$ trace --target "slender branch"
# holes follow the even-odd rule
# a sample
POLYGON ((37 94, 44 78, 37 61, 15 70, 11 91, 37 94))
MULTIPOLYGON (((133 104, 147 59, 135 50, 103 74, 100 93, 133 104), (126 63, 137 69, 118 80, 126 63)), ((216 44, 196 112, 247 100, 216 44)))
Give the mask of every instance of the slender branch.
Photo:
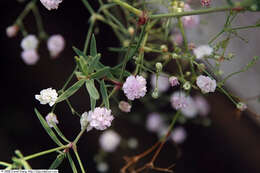
POLYGON ((77 151, 76 145, 73 149, 73 150, 75 154, 81 169, 82 173, 85 173, 85 170, 82 164, 82 162, 77 151))

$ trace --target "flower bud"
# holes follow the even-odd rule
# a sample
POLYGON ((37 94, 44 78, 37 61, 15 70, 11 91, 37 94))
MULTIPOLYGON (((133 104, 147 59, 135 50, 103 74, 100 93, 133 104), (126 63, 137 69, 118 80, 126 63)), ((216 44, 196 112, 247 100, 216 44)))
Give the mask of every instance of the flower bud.
POLYGON ((120 101, 118 106, 121 111, 126 112, 130 112, 131 110, 131 106, 128 102, 122 101, 120 101))
POLYGON ((18 31, 19 31, 19 27, 17 25, 13 25, 6 28, 6 33, 9 38, 14 37, 16 36, 18 31))
POLYGON ((186 90, 190 90, 191 86, 190 82, 186 81, 183 86, 184 89, 186 90))
POLYGON ((152 94, 152 96, 155 100, 156 99, 159 97, 158 89, 156 88, 155 88, 152 94))
POLYGON ((132 36, 134 35, 135 31, 135 30, 131 25, 128 29, 129 34, 132 36))
POLYGON ((161 45, 160 49, 164 52, 168 52, 168 47, 165 45, 161 45))
POLYGON ((239 102, 239 104, 238 102, 236 106, 237 108, 238 109, 241 111, 245 111, 247 109, 247 105, 245 103, 241 102, 239 102))
POLYGON ((161 72, 163 67, 162 63, 158 62, 157 62, 155 66, 156 66, 156 70, 157 72, 161 72))

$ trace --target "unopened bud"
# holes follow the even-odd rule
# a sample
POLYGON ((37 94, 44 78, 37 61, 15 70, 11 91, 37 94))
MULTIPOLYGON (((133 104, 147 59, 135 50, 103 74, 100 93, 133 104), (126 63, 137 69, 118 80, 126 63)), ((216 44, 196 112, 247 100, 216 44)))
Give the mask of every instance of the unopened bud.
POLYGON ((162 63, 158 62, 156 64, 156 70, 157 72, 161 72, 163 67, 162 63))
POLYGON ((165 45, 161 45, 160 49, 164 52, 168 52, 168 47, 165 45))
POLYGON ((155 100, 156 99, 159 97, 158 89, 156 88, 155 88, 152 94, 152 96, 155 100))
POLYGON ((186 90, 190 90, 191 86, 190 82, 186 81, 183 86, 184 89, 186 90))
POLYGON ((132 36, 134 35, 135 31, 135 30, 131 25, 128 29, 129 34, 132 36))

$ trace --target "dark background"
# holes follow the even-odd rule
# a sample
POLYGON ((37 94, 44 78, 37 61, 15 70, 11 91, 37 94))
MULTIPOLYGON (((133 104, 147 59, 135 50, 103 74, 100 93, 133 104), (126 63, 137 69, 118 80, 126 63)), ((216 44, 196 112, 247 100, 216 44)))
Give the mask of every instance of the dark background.
MULTIPOLYGON (((44 42, 39 48, 40 60, 35 66, 26 66, 20 57, 21 50, 20 43, 22 37, 19 33, 18 37, 10 39, 6 37, 5 32, 6 27, 12 24, 23 9, 25 4, 18 3, 13 0, 0 2, 1 23, 0 27, 1 49, 1 65, 0 69, 1 81, 0 120, 0 160, 10 162, 15 149, 20 149, 25 156, 54 147, 55 145, 41 126, 33 110, 36 106, 44 116, 50 111, 48 106, 41 105, 34 99, 34 95, 38 93, 41 89, 51 87, 56 88, 60 88, 72 71, 74 66, 72 45, 82 49, 85 39, 85 35, 88 28, 88 21, 89 15, 80 1, 64 1, 57 11, 49 11, 39 4, 40 13, 41 13, 46 31, 50 34, 60 33, 66 38, 66 48, 59 58, 54 60, 50 59, 44 42)), ((209 99, 212 106, 212 112, 210 116, 212 119, 212 125, 208 128, 196 125, 187 124, 188 137, 184 144, 180 145, 181 155, 174 170, 175 172, 200 173, 260 173, 260 167, 259 163, 260 155, 260 132, 259 128, 247 113, 238 117, 234 106, 222 95, 217 93, 211 95, 209 99)), ((156 138, 154 134, 147 132, 143 126, 133 124, 128 122, 126 118, 119 118, 113 122, 114 128, 122 133, 122 136, 136 136, 139 140, 139 148, 135 150, 130 150, 119 149, 114 153, 109 156, 107 160, 110 165, 110 172, 117 172, 124 164, 123 156, 127 155, 132 156, 143 151, 156 142, 156 138)), ((93 131, 87 135, 84 135, 79 142, 78 149, 84 165, 88 172, 96 172, 93 157, 98 151, 98 137, 101 132, 97 131, 93 131)), ((107 51, 107 46, 115 46, 119 43, 110 28, 102 24, 98 24, 100 32, 96 37, 98 45, 99 52, 102 52, 102 61, 108 65, 116 63, 116 55, 107 51)), ((72 115, 66 105, 59 104, 56 111, 60 122, 59 126, 64 133, 71 140, 75 138, 80 129, 79 118, 72 115)), ((176 161, 176 147, 170 142, 166 144, 156 163, 160 166, 166 167, 176 161)), ((71 98, 74 107, 81 112, 88 110, 88 98, 85 90, 79 90, 81 91, 71 98)), ((33 168, 48 168, 54 159, 56 154, 51 154, 28 161, 33 168)), ((29 15, 25 21, 26 28, 32 33, 36 33, 36 28, 33 16, 29 15)), ((67 160, 61 166, 60 172, 72 172, 67 160)), ((93 1, 90 1, 95 9, 98 5, 93 1)))

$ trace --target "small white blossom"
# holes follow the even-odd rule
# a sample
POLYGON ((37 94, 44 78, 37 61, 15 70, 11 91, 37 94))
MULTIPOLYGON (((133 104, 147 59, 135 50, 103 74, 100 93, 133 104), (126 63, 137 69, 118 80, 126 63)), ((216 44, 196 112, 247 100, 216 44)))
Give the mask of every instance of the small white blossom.
POLYGON ((6 28, 6 33, 9 38, 14 37, 15 37, 19 29, 20 28, 16 25, 13 25, 6 28))
POLYGON ((187 136, 187 134, 184 128, 182 127, 178 127, 174 129, 171 135, 171 138, 175 143, 180 144, 184 142, 187 136))
MULTIPOLYGON (((161 75, 159 76, 158 77, 158 85, 157 85, 159 93, 160 92, 164 92, 168 90, 170 86, 169 87, 169 82, 167 77, 161 75)), ((151 77, 151 84, 154 90, 156 87, 156 76, 154 73, 151 77)))
POLYGON ((40 1, 43 5, 45 7, 49 10, 58 9, 59 4, 63 1, 61 0, 40 0, 40 1))
POLYGON ((120 144, 121 138, 115 131, 111 130, 108 130, 101 134, 101 135, 99 139, 99 143, 102 149, 107 152, 111 152, 115 151, 118 145, 120 144))
POLYGON ((25 37, 24 37, 21 43, 21 48, 22 46, 23 50, 33 50, 37 49, 39 42, 36 36, 34 35, 29 35, 25 37))
POLYGON ((21 57, 23 60, 25 64, 30 65, 34 65, 38 62, 39 58, 39 56, 36 50, 34 49, 32 50, 25 50, 21 53, 21 57))
POLYGON ((97 165, 97 169, 98 171, 104 173, 102 172, 107 172, 109 168, 109 165, 105 162, 99 162, 97 165))
POLYGON ((150 113, 147 118, 146 122, 146 126, 147 130, 151 131, 152 132, 158 132, 159 130, 163 125, 163 121, 160 115, 161 114, 155 113, 150 113))
POLYGON ((179 82, 177 77, 173 76, 172 75, 169 79, 169 82, 172 87, 179 85, 179 82))
POLYGON ((91 130, 92 128, 96 128, 98 130, 104 130, 112 125, 111 124, 111 123, 115 116, 111 115, 111 111, 110 109, 97 107, 98 108, 95 108, 93 112, 91 111, 90 110, 87 116, 87 121, 89 122, 88 129, 86 130, 91 130))
POLYGON ((58 124, 59 122, 56 115, 52 112, 51 112, 45 117, 47 124, 48 122, 49 127, 52 127, 50 128, 54 127, 53 124, 58 124))
POLYGON ((50 104, 48 105, 53 106, 55 103, 58 97, 58 95, 55 89, 49 88, 45 89, 40 92, 40 95, 35 95, 35 99, 39 100, 41 104, 50 104))
POLYGON ((131 107, 132 107, 128 102, 124 101, 120 101, 118 106, 121 111, 126 112, 130 112, 131 111, 131 107))
POLYGON ((216 80, 210 78, 210 77, 202 75, 201 75, 197 77, 196 82, 197 86, 200 88, 203 93, 205 93, 214 92, 216 88, 216 80))
POLYGON ((194 100, 197 108, 198 109, 198 113, 203 116, 205 116, 209 114, 210 110, 210 106, 207 100, 202 96, 195 96, 194 100))
POLYGON ((191 96, 186 96, 186 106, 183 108, 181 108, 181 111, 184 116, 188 118, 193 118, 197 115, 198 111, 197 106, 194 100, 191 96))
POLYGON ((245 103, 241 102, 239 102, 239 104, 238 102, 236 106, 237 108, 238 109, 241 111, 245 111, 247 109, 247 105, 245 103))
POLYGON ((210 56, 213 52, 213 48, 208 45, 202 45, 198 47, 194 49, 193 48, 193 52, 197 59, 200 59, 204 57, 205 56, 210 56))
POLYGON ((177 91, 173 93, 171 97, 171 103, 173 108, 177 110, 180 109, 185 108, 187 105, 187 97, 185 93, 183 92, 177 91))
POLYGON ((47 44, 48 49, 50 53, 51 57, 55 58, 56 57, 62 52, 65 46, 65 41, 63 37, 61 35, 57 34, 58 35, 53 35, 48 39, 47 44))
POLYGON ((131 100, 138 99, 142 97, 146 94, 147 89, 146 88, 146 79, 139 75, 135 76, 132 75, 128 77, 123 85, 123 90, 128 99, 131 100))

